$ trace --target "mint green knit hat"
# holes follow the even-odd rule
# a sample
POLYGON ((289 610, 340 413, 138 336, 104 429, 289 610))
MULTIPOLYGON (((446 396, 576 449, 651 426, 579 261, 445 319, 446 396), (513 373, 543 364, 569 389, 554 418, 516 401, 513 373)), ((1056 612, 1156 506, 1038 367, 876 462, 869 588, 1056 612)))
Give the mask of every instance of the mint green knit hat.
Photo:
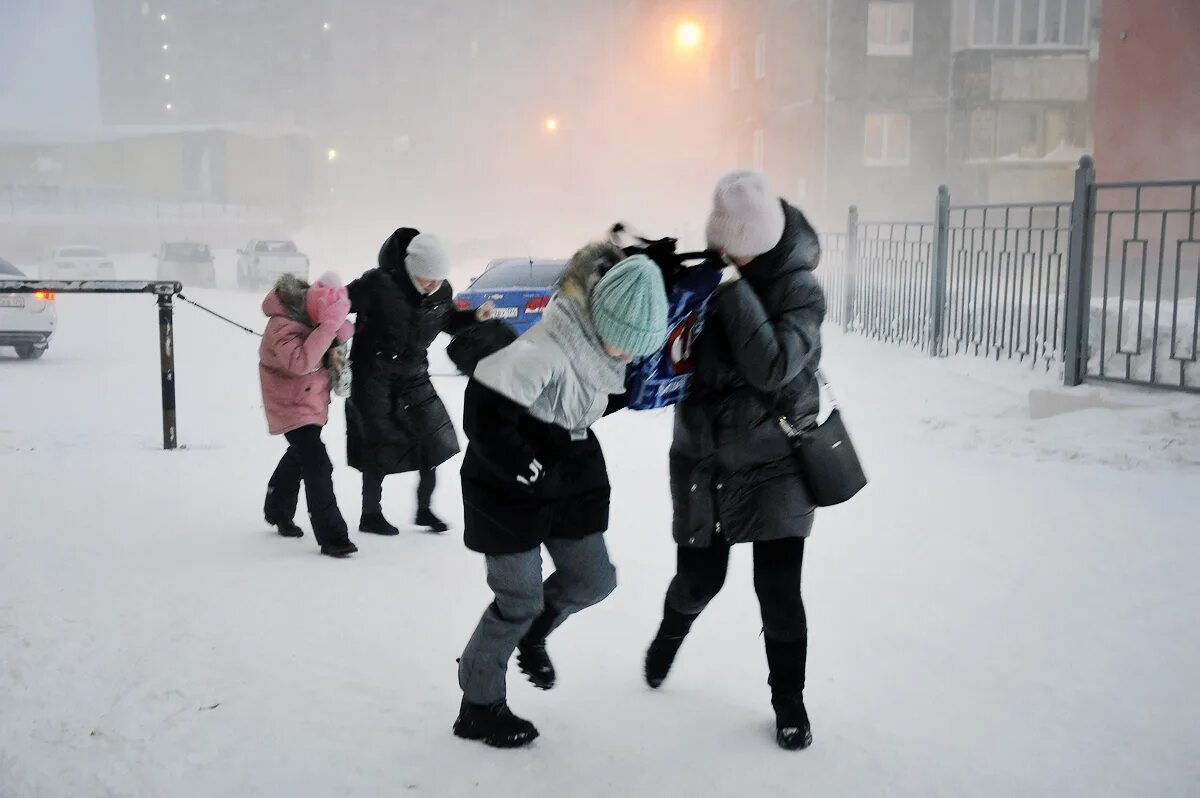
POLYGON ((668 305, 664 283, 660 268, 646 256, 638 254, 620 261, 596 284, 591 295, 591 312, 596 331, 604 343, 634 357, 644 357, 656 352, 664 345, 667 335, 668 305))

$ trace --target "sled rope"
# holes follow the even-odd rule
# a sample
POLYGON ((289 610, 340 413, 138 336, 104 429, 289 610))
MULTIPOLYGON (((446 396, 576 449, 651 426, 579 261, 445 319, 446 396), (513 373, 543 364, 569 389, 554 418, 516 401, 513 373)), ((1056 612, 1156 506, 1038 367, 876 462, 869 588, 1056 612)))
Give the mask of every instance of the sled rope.
POLYGON ((181 293, 177 295, 179 299, 249 334, 262 338, 262 334, 223 315, 203 305, 188 298, 181 293))

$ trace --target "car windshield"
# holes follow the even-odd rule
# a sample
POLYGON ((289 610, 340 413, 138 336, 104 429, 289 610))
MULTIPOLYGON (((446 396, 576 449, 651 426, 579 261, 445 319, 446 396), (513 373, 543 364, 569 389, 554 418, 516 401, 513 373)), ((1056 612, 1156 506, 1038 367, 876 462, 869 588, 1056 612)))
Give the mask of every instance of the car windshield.
POLYGON ((100 249, 89 247, 68 247, 59 250, 57 254, 61 257, 71 257, 92 258, 105 257, 104 252, 100 249))
POLYGON ((280 254, 290 254, 298 252, 296 246, 292 241, 259 241, 256 247, 256 252, 280 254))
POLYGON ((208 258, 210 253, 208 246, 204 244, 181 242, 169 243, 165 245, 165 253, 167 257, 184 260, 203 260, 208 258))
POLYGON ((549 288, 556 284, 565 266, 562 262, 535 262, 531 265, 528 260, 498 262, 485 271, 471 286, 471 290, 496 290, 520 288, 549 288))
POLYGON ((0 258, 0 275, 14 277, 24 277, 22 272, 10 263, 0 258))

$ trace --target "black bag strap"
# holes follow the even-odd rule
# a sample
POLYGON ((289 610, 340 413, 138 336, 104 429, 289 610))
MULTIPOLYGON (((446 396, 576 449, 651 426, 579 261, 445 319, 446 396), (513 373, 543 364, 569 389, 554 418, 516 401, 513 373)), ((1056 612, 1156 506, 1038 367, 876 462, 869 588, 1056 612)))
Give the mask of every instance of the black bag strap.
MULTIPOLYGON (((747 383, 747 386, 763 406, 772 414, 776 416, 778 424, 786 437, 794 440, 804 435, 804 430, 798 429, 790 420, 788 411, 781 404, 776 397, 747 383)), ((823 369, 819 367, 811 371, 825 389, 829 397, 831 412, 840 409, 832 387, 823 369)))

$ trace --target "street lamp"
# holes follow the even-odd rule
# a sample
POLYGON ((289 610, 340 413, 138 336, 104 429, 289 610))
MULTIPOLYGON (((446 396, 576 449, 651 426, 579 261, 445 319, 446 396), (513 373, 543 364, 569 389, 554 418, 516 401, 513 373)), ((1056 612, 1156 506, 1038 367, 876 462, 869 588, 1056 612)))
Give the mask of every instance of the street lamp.
POLYGON ((165 23, 168 19, 167 13, 163 13, 160 16, 160 20, 165 23))
POLYGON ((685 51, 694 51, 703 43, 703 32, 700 26, 694 21, 690 20, 686 20, 679 23, 675 30, 675 43, 678 49, 685 51))
POLYGON ((331 163, 337 160, 338 154, 337 150, 333 148, 327 149, 327 160, 331 163))
POLYGON ((549 133, 556 133, 559 129, 559 120, 553 116, 549 116, 544 121, 544 128, 549 133))
POLYGON ((331 23, 329 22, 324 22, 323 25, 323 30, 328 32, 331 28, 331 23))
POLYGON ((166 73, 165 75, 164 73, 164 81, 170 81, 171 77, 170 73, 166 73))

